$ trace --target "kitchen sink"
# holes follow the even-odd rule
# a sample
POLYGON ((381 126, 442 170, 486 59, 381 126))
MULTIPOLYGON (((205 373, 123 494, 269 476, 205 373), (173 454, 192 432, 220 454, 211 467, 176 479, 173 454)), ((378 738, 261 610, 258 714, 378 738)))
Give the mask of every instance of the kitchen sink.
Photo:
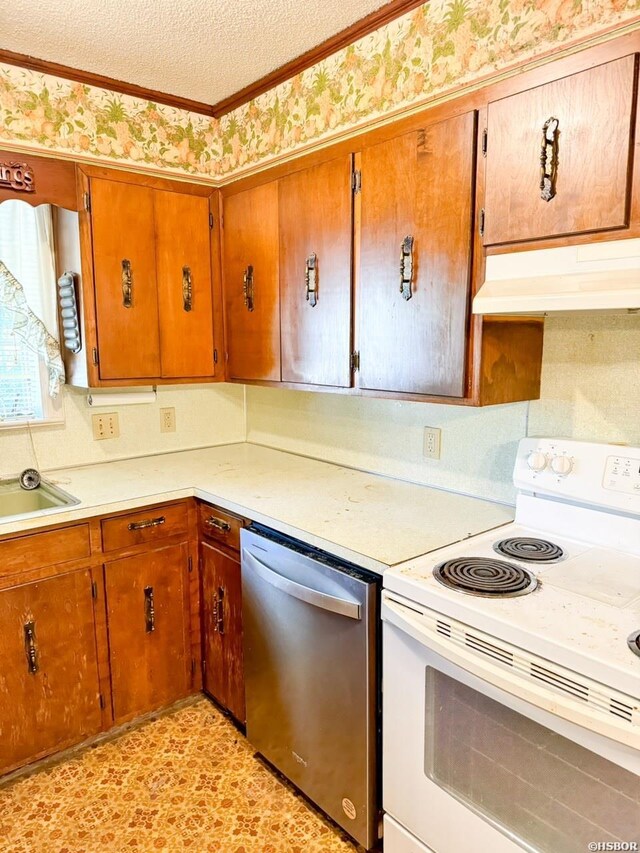
POLYGON ((50 483, 43 480, 38 488, 31 490, 26 490, 21 487, 18 479, 0 481, 0 520, 10 517, 34 515, 76 505, 81 501, 50 483))

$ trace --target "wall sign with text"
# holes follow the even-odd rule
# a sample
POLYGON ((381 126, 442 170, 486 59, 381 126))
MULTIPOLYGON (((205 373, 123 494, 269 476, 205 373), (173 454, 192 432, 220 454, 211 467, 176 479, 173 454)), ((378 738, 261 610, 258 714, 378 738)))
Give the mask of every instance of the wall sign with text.
POLYGON ((12 163, 0 162, 0 188, 9 188, 15 191, 22 192, 35 192, 35 179, 34 172, 28 164, 24 163, 10 162, 12 163))

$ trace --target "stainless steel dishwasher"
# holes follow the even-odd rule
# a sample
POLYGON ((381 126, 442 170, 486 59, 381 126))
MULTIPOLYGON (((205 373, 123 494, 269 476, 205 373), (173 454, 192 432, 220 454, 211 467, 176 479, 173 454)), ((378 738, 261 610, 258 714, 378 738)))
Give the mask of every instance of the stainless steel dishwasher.
POLYGON ((241 533, 243 616, 246 691, 247 737, 256 750, 367 850, 373 847, 378 839, 379 815, 379 704, 378 639, 380 577, 255 524, 241 533))

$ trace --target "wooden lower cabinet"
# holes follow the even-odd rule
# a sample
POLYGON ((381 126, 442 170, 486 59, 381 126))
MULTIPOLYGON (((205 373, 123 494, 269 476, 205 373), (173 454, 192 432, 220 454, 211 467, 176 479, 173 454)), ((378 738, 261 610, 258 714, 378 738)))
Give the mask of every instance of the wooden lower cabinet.
POLYGON ((97 733, 102 728, 91 570, 82 570, 0 591, 0 773, 9 771, 31 761, 79 742, 97 733))
POLYGON ((205 691, 230 711, 237 720, 244 723, 246 718, 245 705, 242 622, 241 569, 239 555, 227 554, 203 542, 201 549, 202 595, 201 605, 203 644, 203 678, 205 691))
POLYGON ((105 563, 105 580, 112 688, 113 715, 115 723, 120 723, 173 702, 189 694, 192 680, 190 651, 189 595, 189 560, 188 545, 184 543, 155 549, 141 554, 105 563))

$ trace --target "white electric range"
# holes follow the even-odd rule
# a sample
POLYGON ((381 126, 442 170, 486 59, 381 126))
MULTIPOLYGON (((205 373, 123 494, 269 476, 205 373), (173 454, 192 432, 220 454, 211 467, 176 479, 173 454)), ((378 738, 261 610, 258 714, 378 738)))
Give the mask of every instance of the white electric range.
POLYGON ((383 609, 383 806, 385 810, 385 853, 466 853, 504 853, 523 850, 551 853, 581 853, 588 850, 640 850, 640 495, 640 448, 549 439, 526 439, 520 442, 513 474, 518 491, 515 522, 423 556, 384 573, 383 609))

